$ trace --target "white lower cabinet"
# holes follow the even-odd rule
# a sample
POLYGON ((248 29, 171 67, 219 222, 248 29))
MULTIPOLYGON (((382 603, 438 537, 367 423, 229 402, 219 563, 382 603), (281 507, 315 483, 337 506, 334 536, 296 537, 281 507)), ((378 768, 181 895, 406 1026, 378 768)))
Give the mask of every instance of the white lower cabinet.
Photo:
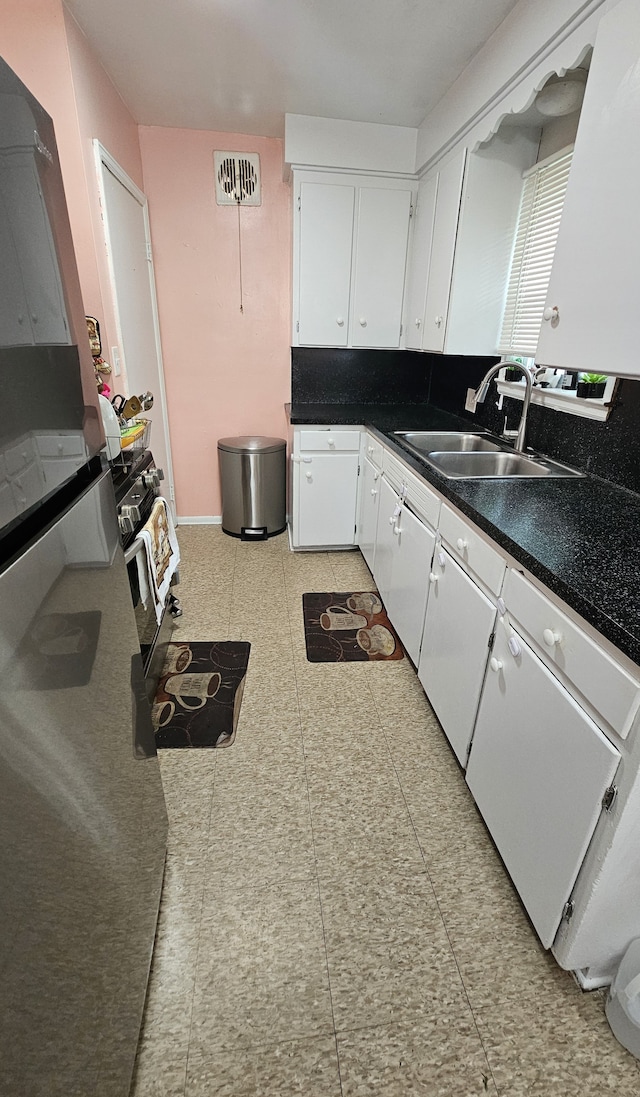
POLYGON ((381 473, 366 457, 361 460, 360 480, 360 502, 357 529, 358 546, 370 570, 374 574, 374 562, 376 543, 376 534, 379 509, 381 473))
POLYGON ((419 662, 420 648, 428 591, 428 576, 435 543, 435 533, 415 516, 389 484, 382 478, 380 482, 380 498, 376 544, 374 576, 388 615, 408 654, 415 664, 419 662))
POLYGON ((499 625, 479 709, 466 777, 470 790, 544 947, 552 944, 602 808, 602 798, 618 767, 620 753, 516 631, 499 625))
POLYGON ((430 575, 430 590, 420 657, 418 675, 433 708, 461 765, 465 765, 486 668, 489 642, 496 618, 496 606, 442 546, 436 550, 430 575))
POLYGON ((295 522, 294 547, 354 545, 358 466, 358 453, 336 454, 315 454, 306 458, 305 462, 295 466, 294 482, 294 504, 295 522))

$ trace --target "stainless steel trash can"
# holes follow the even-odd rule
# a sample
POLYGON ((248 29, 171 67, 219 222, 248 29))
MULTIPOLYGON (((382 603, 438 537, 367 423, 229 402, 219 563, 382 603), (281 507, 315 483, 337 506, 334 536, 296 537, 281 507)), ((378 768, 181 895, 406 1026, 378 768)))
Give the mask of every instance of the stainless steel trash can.
POLYGON ((246 540, 262 540, 283 531, 286 526, 286 443, 283 439, 255 436, 222 438, 218 442, 218 449, 222 494, 222 528, 225 533, 246 540))

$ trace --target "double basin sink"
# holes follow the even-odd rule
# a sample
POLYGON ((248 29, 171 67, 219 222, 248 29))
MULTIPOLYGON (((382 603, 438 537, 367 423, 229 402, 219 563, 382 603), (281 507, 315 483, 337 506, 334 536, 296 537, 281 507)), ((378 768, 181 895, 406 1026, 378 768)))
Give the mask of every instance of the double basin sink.
POLYGON ((482 478, 578 477, 584 474, 569 467, 541 456, 516 452, 489 435, 481 432, 467 432, 397 431, 393 434, 403 446, 447 478, 457 479, 482 478))

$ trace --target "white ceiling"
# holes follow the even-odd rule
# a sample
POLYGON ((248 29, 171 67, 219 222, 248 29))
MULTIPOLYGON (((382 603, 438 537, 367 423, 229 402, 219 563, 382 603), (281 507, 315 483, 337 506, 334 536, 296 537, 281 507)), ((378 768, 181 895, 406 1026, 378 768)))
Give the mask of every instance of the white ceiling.
POLYGON ((65 0, 136 120, 141 124, 205 129, 282 137, 285 112, 417 127, 518 0, 105 0, 65 0))

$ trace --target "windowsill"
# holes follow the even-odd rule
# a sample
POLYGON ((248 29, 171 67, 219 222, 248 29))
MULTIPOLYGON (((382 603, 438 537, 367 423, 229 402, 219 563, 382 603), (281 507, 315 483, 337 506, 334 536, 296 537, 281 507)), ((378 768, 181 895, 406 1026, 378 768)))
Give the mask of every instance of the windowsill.
MULTIPOLYGON (((611 402, 616 381, 616 377, 608 377, 604 395, 597 399, 590 399, 578 398, 574 390, 533 388, 531 403, 566 413, 595 420, 604 421, 609 417, 611 402)), ((523 400, 525 391, 525 381, 505 381, 500 378, 497 382, 497 389, 499 394, 508 396, 516 399, 523 400)))

